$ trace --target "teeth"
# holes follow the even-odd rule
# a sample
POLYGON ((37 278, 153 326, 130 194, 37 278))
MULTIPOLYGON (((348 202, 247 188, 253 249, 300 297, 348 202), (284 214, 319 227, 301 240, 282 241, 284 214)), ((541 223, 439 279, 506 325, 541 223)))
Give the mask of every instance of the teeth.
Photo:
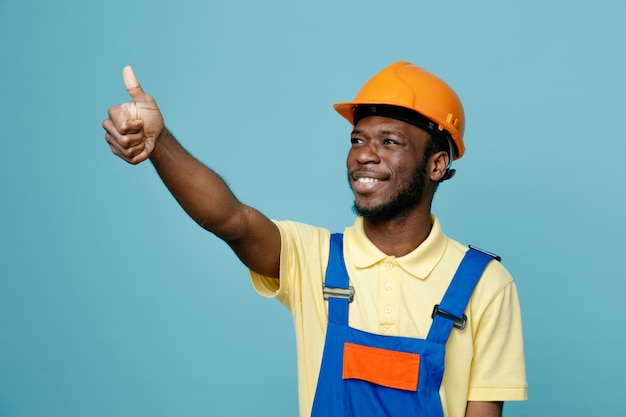
POLYGON ((357 179, 358 182, 365 183, 373 183, 378 181, 377 179, 368 177, 361 177, 357 179))

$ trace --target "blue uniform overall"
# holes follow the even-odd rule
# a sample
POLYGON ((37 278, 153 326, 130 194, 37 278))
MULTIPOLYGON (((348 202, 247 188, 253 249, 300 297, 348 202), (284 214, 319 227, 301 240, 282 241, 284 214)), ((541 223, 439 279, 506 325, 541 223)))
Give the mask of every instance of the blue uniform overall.
POLYGON ((474 288, 486 265, 496 256, 471 248, 466 254, 440 304, 435 306, 432 325, 426 339, 378 335, 350 328, 348 324, 348 305, 355 292, 349 285, 349 279, 343 257, 343 234, 332 234, 330 254, 324 285, 325 296, 328 300, 329 316, 326 339, 318 382, 312 409, 312 417, 444 417, 439 392, 444 370, 445 345, 453 327, 464 328, 466 318, 463 314, 474 288))

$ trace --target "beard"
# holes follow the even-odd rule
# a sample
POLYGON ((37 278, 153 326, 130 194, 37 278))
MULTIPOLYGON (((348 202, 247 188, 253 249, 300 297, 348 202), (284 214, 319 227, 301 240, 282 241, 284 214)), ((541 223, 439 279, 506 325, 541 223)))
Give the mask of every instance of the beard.
POLYGON ((421 202, 426 181, 426 164, 423 159, 416 167, 410 180, 403 188, 398 190, 397 194, 390 200, 375 207, 368 208, 364 207, 359 207, 355 201, 353 205, 353 213, 373 222, 382 222, 401 217, 415 207, 421 202))

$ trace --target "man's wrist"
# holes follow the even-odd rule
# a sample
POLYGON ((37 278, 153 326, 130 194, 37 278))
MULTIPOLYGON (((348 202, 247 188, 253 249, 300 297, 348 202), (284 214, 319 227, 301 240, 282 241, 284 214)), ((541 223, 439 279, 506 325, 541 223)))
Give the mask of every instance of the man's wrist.
POLYGON ((151 160, 159 159, 161 155, 165 152, 165 148, 167 147, 167 142, 172 139, 173 139, 169 131, 165 125, 155 140, 154 147, 150 155, 151 160))

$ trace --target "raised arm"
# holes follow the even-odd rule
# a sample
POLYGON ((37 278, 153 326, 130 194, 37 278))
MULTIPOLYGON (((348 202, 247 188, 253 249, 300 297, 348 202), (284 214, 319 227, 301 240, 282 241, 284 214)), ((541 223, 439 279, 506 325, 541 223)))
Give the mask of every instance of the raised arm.
POLYGON ((103 126, 106 132, 105 137, 113 153, 129 163, 137 164, 149 158, 167 187, 186 212, 202 227, 224 240, 248 267, 267 276, 278 277, 280 253, 280 236, 277 226, 260 212, 242 203, 235 197, 222 179, 214 172, 197 160, 182 147, 164 125, 163 117, 153 97, 144 92, 137 80, 131 67, 125 67, 124 72, 124 84, 133 101, 110 108, 103 126))

